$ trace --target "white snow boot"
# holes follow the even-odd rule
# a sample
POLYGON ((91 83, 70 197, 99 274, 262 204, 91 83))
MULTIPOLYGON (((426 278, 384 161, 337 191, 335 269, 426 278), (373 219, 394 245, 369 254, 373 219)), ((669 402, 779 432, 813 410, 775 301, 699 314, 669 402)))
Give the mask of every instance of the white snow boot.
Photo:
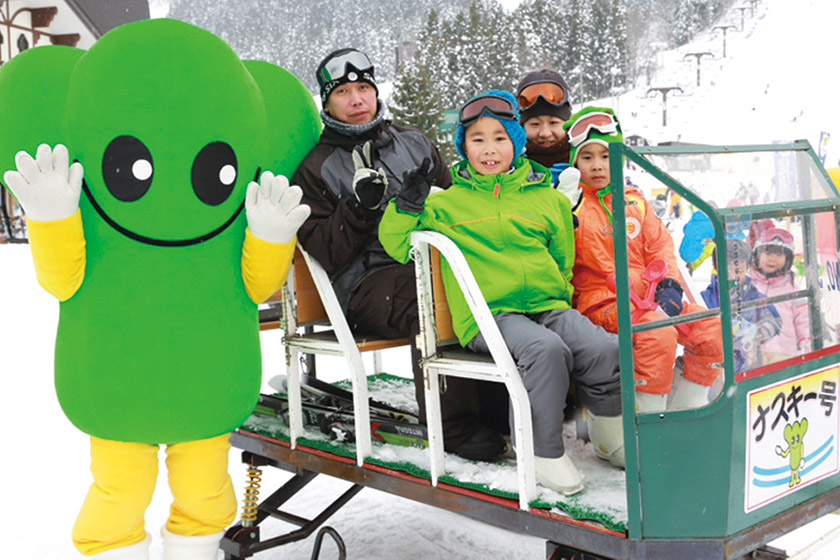
POLYGON ((146 533, 145 539, 137 543, 130 545, 112 549, 86 557, 87 558, 98 560, 149 560, 149 549, 151 541, 151 535, 146 533))
POLYGON ((567 454, 557 458, 550 458, 534 457, 535 462, 536 478, 539 483, 548 488, 564 495, 573 495, 583 490, 583 486, 580 474, 576 467, 567 454))
POLYGON ((608 461, 616 467, 625 468, 623 421, 621 415, 612 417, 598 416, 586 411, 586 418, 588 431, 595 453, 600 459, 608 461))
POLYGON ((667 399, 667 394, 652 394, 635 391, 636 411, 638 413, 648 413, 652 412, 663 411, 666 409, 667 399))
POLYGON ((208 535, 200 536, 185 536, 172 533, 164 526, 161 530, 161 534, 163 538, 164 560, 216 560, 220 542, 223 536, 224 532, 220 532, 208 535))
POLYGON ((709 387, 695 383, 683 378, 676 389, 669 405, 669 410, 698 408, 708 404, 709 387))

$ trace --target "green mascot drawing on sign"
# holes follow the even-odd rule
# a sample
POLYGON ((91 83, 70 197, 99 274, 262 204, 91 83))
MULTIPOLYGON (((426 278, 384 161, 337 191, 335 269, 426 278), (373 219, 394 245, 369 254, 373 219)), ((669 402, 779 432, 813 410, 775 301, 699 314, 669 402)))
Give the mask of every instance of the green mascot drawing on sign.
POLYGON ((320 122, 312 96, 295 76, 267 62, 241 60, 220 37, 176 20, 148 20, 115 28, 86 51, 60 46, 37 47, 20 54, 0 68, 0 170, 8 170, 3 179, 26 211, 34 263, 40 284, 61 301, 55 352, 55 386, 62 409, 75 426, 91 436, 92 484, 73 530, 73 543, 82 554, 100 559, 147 559, 150 540, 143 521, 157 478, 159 445, 166 445, 169 484, 174 498, 166 524, 162 529, 165 559, 215 559, 222 532, 234 519, 237 505, 227 470, 228 436, 250 414, 258 398, 261 376, 257 304, 279 288, 288 273, 297 229, 309 216, 309 207, 300 204, 301 191, 286 180, 320 136, 320 122))
POLYGON ((803 439, 808 427, 808 420, 803 418, 801 422, 796 421, 791 424, 786 425, 784 429, 784 438, 788 444, 788 448, 784 450, 778 444, 775 448, 776 454, 784 458, 789 456, 789 461, 791 472, 789 487, 793 487, 801 483, 800 474, 800 470, 804 465, 805 461, 804 444, 803 439))

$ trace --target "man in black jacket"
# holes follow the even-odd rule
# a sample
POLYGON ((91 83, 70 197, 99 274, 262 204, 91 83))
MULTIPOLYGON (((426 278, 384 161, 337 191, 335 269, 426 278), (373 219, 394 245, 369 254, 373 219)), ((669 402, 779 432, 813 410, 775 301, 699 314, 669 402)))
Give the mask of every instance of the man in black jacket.
MULTIPOLYGON (((303 202, 310 206, 312 214, 297 233, 301 244, 328 272, 343 310, 353 331, 385 338, 410 338, 416 392, 421 418, 425 421, 422 371, 415 342, 419 327, 414 267, 398 263, 387 255, 378 240, 377 229, 386 204, 408 185, 427 189, 432 185, 445 188, 451 184, 451 176, 438 151, 420 131, 392 124, 383 118, 384 110, 374 78, 374 67, 366 55, 358 50, 345 48, 332 52, 320 63, 316 72, 323 106, 321 117, 325 126, 319 141, 297 169, 291 182, 303 188, 303 202)), ((489 460, 504 452, 506 443, 499 434, 483 425, 479 417, 479 388, 473 380, 446 378, 446 389, 441 395, 445 449, 469 459, 489 460)), ((482 396, 482 409, 489 411, 485 422, 504 430, 507 404, 504 399, 500 406, 486 402, 482 396)))

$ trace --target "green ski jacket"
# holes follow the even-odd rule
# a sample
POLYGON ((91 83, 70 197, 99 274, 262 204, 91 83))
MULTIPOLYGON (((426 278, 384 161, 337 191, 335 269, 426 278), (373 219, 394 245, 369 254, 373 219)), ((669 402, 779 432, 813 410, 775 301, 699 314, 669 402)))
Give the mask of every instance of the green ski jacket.
MULTIPOLYGON (((386 251, 397 261, 407 263, 410 258, 410 233, 417 230, 430 230, 442 233, 454 241, 463 253, 493 315, 504 312, 533 313, 570 308, 572 295, 571 274, 574 258, 574 236, 569 199, 551 187, 551 175, 545 167, 521 157, 516 159, 510 173, 491 176, 480 175, 464 160, 452 167, 452 186, 447 190, 430 194, 420 215, 398 210, 393 200, 389 203, 379 227, 379 238, 386 251)), ((461 344, 466 345, 480 331, 445 259, 442 265, 443 281, 453 320, 453 328, 461 344)))

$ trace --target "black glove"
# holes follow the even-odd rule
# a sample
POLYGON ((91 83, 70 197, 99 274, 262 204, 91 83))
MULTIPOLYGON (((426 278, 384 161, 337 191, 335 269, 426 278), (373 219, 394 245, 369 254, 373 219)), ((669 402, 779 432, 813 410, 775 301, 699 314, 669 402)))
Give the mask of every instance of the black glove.
POLYGON ((681 313, 683 306, 682 302, 683 290, 679 283, 672 278, 665 278, 657 284, 654 297, 655 301, 666 314, 671 317, 677 316, 681 313))
POLYGON ((387 178, 383 169, 374 170, 371 154, 371 142, 369 141, 361 145, 355 146, 352 153, 352 158, 355 170, 352 184, 355 195, 360 204, 367 209, 374 209, 378 208, 387 187, 387 178))
POLYGON ((422 212, 425 200, 430 192, 432 181, 436 177, 440 170, 439 165, 435 165, 431 172, 429 170, 432 165, 431 159, 427 157, 423 160, 418 168, 405 173, 402 178, 403 185, 401 190, 397 195, 395 201, 396 207, 408 213, 417 214, 422 212))

